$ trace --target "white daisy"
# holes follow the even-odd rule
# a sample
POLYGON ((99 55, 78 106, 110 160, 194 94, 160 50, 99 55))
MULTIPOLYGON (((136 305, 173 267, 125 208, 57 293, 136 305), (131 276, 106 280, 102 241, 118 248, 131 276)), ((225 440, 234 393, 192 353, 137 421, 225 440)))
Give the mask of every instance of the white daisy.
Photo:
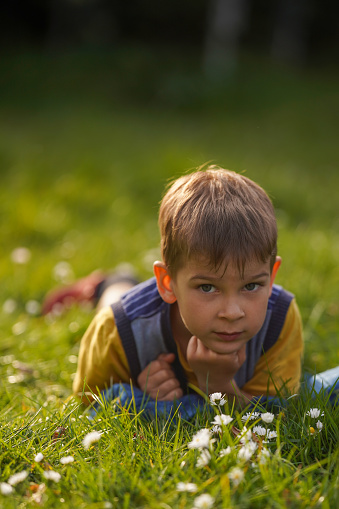
POLYGON ((211 455, 208 449, 204 449, 202 450, 201 450, 199 458, 197 460, 196 466, 198 467, 202 467, 207 466, 211 458, 211 455))
POLYGON ((324 414, 323 412, 321 413, 320 409, 316 408, 311 408, 310 410, 306 412, 306 415, 310 416, 312 418, 317 418, 321 415, 322 417, 324 414))
POLYGON ((234 467, 228 474, 228 476, 235 486, 238 486, 243 479, 244 477, 244 472, 241 468, 237 467, 234 467))
POLYGON ((182 492, 187 492, 191 493, 196 492, 198 488, 196 484, 188 482, 178 482, 176 486, 177 491, 182 492))
POLYGON ((222 393, 218 392, 216 392, 214 393, 209 395, 210 400, 210 404, 215 406, 218 405, 224 405, 227 401, 222 393))
POLYGON ((16 336, 23 334, 26 330, 27 329, 27 325, 25 321, 21 321, 14 323, 12 327, 12 333, 16 336))
POLYGON ((61 458, 60 461, 61 464, 68 464, 74 462, 74 457, 70 455, 71 456, 66 456, 61 458))
POLYGON ((29 261, 31 257, 31 252, 28 248, 24 247, 17 247, 12 251, 11 255, 11 259, 13 263, 20 264, 27 264, 29 261))
POLYGON ((27 313, 34 316, 39 314, 41 307, 39 302, 35 300, 30 300, 26 303, 25 308, 27 312, 27 313))
POLYGON ((38 463, 41 462, 44 457, 44 455, 40 452, 35 456, 34 461, 38 463))
POLYGON ((248 427, 244 426, 239 436, 240 438, 240 443, 244 444, 248 442, 248 441, 252 439, 252 430, 246 428, 248 427))
POLYGON ((223 457, 230 454, 232 450, 230 446, 229 446, 224 449, 220 450, 219 455, 221 457, 223 457))
POLYGON ((242 416, 241 419, 241 420, 245 422, 249 420, 255 420, 259 419, 260 415, 260 413, 258 412, 248 412, 242 416))
POLYGON ((67 262, 65 261, 60 261, 55 265, 53 269, 53 273, 54 279, 60 282, 64 283, 68 283, 74 278, 74 274, 72 266, 67 262))
POLYGON ((204 428, 200 430, 193 436, 192 441, 188 443, 188 448, 194 449, 198 449, 209 448, 211 441, 211 434, 209 429, 204 428))
POLYGON ((9 484, 5 482, 1 482, 0 485, 0 491, 2 495, 10 495, 13 491, 13 487, 9 484))
POLYGON ((263 447, 259 455, 258 454, 259 463, 261 464, 265 464, 270 455, 270 451, 267 449, 263 447))
POLYGON ((262 426, 258 425, 253 427, 253 433, 260 436, 265 436, 266 434, 266 428, 262 426))
POLYGON ((216 425, 215 425, 211 428, 211 432, 214 434, 220 434, 222 432, 222 428, 220 426, 216 425))
POLYGON ((261 419, 266 423, 271 423, 274 419, 274 414, 269 412, 265 412, 267 413, 261 413, 261 419))
POLYGON ((208 494, 203 494, 194 499, 194 508, 197 509, 209 509, 213 506, 215 498, 208 494))
POLYGON ((24 470, 13 475, 8 479, 8 484, 11 484, 9 485, 14 486, 19 483, 25 480, 28 475, 28 472, 24 470))
POLYGON ((267 434, 266 437, 269 441, 270 440, 274 438, 278 438, 276 437, 278 436, 276 431, 267 430, 267 434))
POLYGON ((11 314, 16 310, 17 306, 17 302, 13 299, 9 298, 3 304, 2 309, 5 314, 11 314))
POLYGON ((59 473, 52 470, 48 471, 45 471, 43 474, 46 479, 49 480, 56 482, 59 482, 61 478, 61 476, 59 473))
POLYGON ((88 450, 92 444, 99 441, 101 437, 101 434, 97 431, 93 431, 87 434, 86 434, 82 441, 83 447, 86 449, 84 450, 88 450))
POLYGON ((242 447, 240 449, 238 453, 238 458, 247 461, 251 458, 257 448, 257 444, 255 442, 251 441, 249 441, 242 447))
POLYGON ((212 405, 216 405, 222 398, 222 393, 220 392, 216 392, 209 395, 210 401, 210 402, 212 405))
POLYGON ((219 415, 216 415, 212 423, 213 424, 221 426, 223 425, 224 426, 228 425, 229 423, 233 421, 233 419, 231 416, 223 414, 219 415))
POLYGON ((316 424, 318 430, 321 431, 323 427, 323 423, 322 422, 318 420, 316 424))
POLYGON ((31 497, 32 501, 39 505, 42 505, 43 499, 43 495, 46 489, 46 487, 45 483, 41 483, 38 487, 36 492, 33 493, 31 497))

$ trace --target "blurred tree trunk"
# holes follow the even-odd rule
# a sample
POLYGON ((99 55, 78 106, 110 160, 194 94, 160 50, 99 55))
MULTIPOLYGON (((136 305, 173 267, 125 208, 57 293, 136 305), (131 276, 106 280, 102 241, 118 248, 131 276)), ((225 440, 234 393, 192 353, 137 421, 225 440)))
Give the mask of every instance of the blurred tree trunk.
POLYGON ((315 6, 313 0, 280 0, 277 9, 275 22, 273 32, 273 36, 271 52, 274 59, 287 61, 287 62, 300 64, 305 62, 308 53, 310 29, 310 26, 314 11, 315 6))
POLYGON ((205 73, 213 80, 218 79, 232 75, 236 66, 238 54, 239 42, 241 36, 247 26, 248 20, 249 4, 249 0, 211 0, 209 10, 206 33, 203 64, 205 73))

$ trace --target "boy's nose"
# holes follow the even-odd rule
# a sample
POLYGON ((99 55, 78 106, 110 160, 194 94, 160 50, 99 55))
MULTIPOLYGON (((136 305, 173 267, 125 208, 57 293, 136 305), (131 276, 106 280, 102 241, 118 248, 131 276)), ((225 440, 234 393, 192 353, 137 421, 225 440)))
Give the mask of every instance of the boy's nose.
POLYGON ((235 321, 243 317, 244 316, 244 312, 238 301, 235 299, 225 299, 222 304, 220 308, 218 313, 218 317, 221 318, 226 319, 230 321, 235 321))

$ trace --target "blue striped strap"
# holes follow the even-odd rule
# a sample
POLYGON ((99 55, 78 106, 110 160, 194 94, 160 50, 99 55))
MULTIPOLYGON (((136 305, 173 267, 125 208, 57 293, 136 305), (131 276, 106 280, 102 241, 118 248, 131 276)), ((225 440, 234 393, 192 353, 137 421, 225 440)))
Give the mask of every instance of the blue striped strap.
POLYGON ((121 301, 117 301, 111 305, 115 319, 115 321, 120 337, 129 365, 131 374, 131 377, 134 384, 137 385, 137 378, 141 371, 140 363, 133 332, 130 321, 126 315, 123 307, 121 301))
POLYGON ((285 322, 287 312, 294 295, 281 287, 281 291, 275 296, 272 308, 272 312, 266 335, 263 345, 264 352, 266 351, 274 345, 279 337, 282 329, 285 322))

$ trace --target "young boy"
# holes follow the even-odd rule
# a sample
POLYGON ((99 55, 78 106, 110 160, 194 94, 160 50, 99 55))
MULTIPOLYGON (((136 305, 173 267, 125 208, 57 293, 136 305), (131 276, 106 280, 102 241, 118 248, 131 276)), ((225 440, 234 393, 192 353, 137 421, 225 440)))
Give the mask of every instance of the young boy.
POLYGON ((188 383, 208 394, 215 392, 236 396, 241 403, 246 403, 254 396, 276 394, 278 390, 297 391, 299 384, 303 346, 301 318, 293 296, 273 283, 282 260, 277 255, 277 227, 272 203, 261 187, 241 174, 211 166, 179 178, 170 186, 162 200, 159 215, 162 260, 154 263, 154 278, 132 287, 116 302, 99 310, 81 341, 77 373, 74 380, 73 389, 87 404, 92 401, 91 392, 97 393, 117 382, 132 382, 154 399, 170 401, 186 393, 188 383))

